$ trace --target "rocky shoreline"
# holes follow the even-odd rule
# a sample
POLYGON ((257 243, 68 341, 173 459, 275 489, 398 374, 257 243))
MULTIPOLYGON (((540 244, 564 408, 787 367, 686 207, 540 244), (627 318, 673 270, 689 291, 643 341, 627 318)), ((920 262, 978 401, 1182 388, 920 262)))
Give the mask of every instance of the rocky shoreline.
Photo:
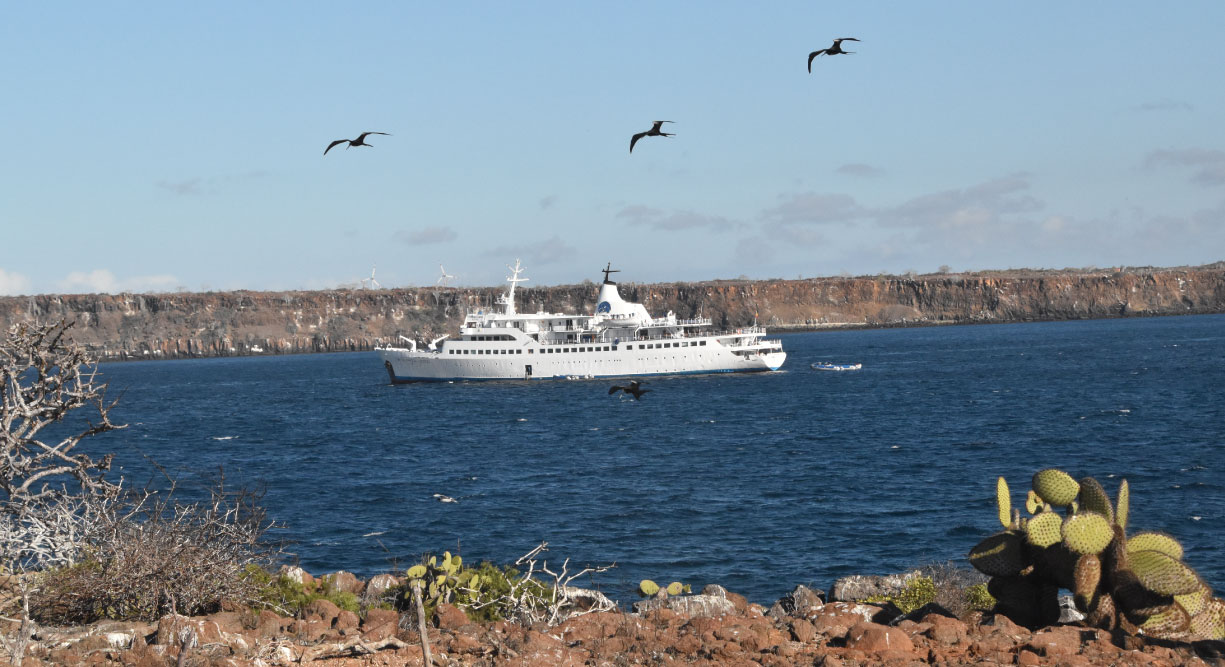
MULTIPOLYGON (((849 328, 1044 321, 1219 313, 1225 312, 1225 261, 1199 267, 989 271, 976 273, 813 278, 790 280, 718 280, 690 283, 641 284, 622 283, 619 290, 627 300, 643 303, 651 313, 675 312, 679 318, 709 317, 715 329, 730 329, 758 321, 773 332, 849 328)), ((424 288, 346 289, 318 291, 0 296, 0 327, 27 320, 76 322, 72 336, 100 360, 168 359, 371 350, 404 337, 424 340, 455 331, 466 310, 492 307, 503 288, 424 288)), ((593 313, 598 286, 591 284, 521 288, 516 296, 520 311, 593 313)))
MULTIPOLYGON (((713 584, 699 594, 652 598, 634 605, 634 611, 600 611, 575 605, 561 624, 476 623, 452 604, 440 605, 425 630, 434 665, 734 665, 847 667, 865 665, 1225 665, 1225 641, 1173 642, 1111 633, 1070 622, 1034 629, 1019 626, 1002 615, 973 611, 957 616, 933 603, 903 615, 893 605, 834 600, 836 591, 873 591, 905 578, 858 578, 854 586, 834 586, 829 597, 801 586, 767 608, 713 584)), ((153 623, 103 621, 76 628, 38 628, 25 665, 244 666, 323 664, 340 667, 424 665, 421 637, 415 615, 375 606, 360 616, 325 600, 314 600, 294 618, 226 603, 220 612, 192 618, 170 614, 153 623)), ((340 588, 369 599, 399 582, 391 575, 378 575, 365 582, 344 571, 328 575, 340 588)), ((312 576, 296 568, 286 570, 303 581, 312 576)), ((576 589, 575 600, 585 599, 576 589)))

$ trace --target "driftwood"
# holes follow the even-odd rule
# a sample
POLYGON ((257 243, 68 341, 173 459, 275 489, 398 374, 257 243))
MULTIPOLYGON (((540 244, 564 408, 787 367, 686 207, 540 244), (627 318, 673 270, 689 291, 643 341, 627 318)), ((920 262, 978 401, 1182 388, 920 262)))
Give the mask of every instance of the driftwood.
POLYGON ((372 654, 387 648, 397 649, 406 648, 408 644, 394 637, 390 637, 379 641, 371 642, 364 641, 358 636, 341 643, 325 644, 311 647, 300 655, 299 662, 305 663, 313 661, 344 657, 353 657, 365 654, 372 654))

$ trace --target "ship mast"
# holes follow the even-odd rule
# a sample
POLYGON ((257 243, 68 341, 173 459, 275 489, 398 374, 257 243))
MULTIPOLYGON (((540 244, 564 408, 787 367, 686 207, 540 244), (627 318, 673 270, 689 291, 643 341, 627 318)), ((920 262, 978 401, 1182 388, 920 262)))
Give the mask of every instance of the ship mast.
POLYGON ((513 274, 506 279, 510 284, 507 293, 498 300, 504 307, 504 314, 509 315, 515 315, 516 313, 514 302, 514 293, 517 283, 531 280, 527 278, 520 278, 519 275, 523 270, 520 264, 520 260, 516 258, 516 263, 514 267, 506 266, 513 274))

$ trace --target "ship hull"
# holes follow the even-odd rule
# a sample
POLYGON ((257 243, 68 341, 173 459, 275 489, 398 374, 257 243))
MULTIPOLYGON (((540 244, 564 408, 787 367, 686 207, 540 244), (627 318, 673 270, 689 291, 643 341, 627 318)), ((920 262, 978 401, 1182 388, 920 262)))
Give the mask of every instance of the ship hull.
POLYGON ((773 371, 780 368, 786 357, 786 352, 739 353, 713 346, 699 346, 695 343, 692 347, 661 349, 619 349, 614 346, 569 346, 570 351, 557 350, 550 353, 544 348, 533 348, 531 353, 509 349, 502 353, 476 356, 458 356, 398 348, 380 349, 379 353, 393 383, 470 380, 505 380, 621 377, 773 371))

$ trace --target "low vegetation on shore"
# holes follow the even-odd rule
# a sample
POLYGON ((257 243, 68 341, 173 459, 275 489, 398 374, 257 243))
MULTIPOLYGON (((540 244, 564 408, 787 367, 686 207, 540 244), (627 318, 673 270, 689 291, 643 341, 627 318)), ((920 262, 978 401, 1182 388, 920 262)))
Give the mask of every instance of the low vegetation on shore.
POLYGON ((568 559, 550 563, 544 542, 511 564, 474 563, 452 553, 428 554, 408 568, 362 580, 342 570, 317 576, 283 564, 285 546, 268 538, 275 525, 262 508, 259 493, 228 487, 220 474, 208 499, 180 500, 170 479, 162 490, 130 489, 108 478, 112 457, 91 458, 76 449, 83 440, 124 426, 110 422, 106 386, 95 382, 92 359, 70 339, 71 326, 15 324, 0 344, 0 652, 11 664, 238 665, 292 664, 325 660, 332 664, 668 664, 850 665, 882 662, 964 664, 988 661, 1031 665, 1076 656, 1075 664, 1225 664, 1225 604, 1182 559, 1182 546, 1168 534, 1126 532, 1130 506, 1126 481, 1112 499, 1095 479, 1049 469, 1035 473, 1023 516, 1002 477, 997 482, 997 512, 1003 530, 969 550, 975 572, 942 563, 892 577, 844 577, 828 593, 800 586, 766 608, 714 584, 694 594, 684 582, 640 582, 641 599, 626 610, 599 591, 574 585, 613 566, 572 568, 568 559))

